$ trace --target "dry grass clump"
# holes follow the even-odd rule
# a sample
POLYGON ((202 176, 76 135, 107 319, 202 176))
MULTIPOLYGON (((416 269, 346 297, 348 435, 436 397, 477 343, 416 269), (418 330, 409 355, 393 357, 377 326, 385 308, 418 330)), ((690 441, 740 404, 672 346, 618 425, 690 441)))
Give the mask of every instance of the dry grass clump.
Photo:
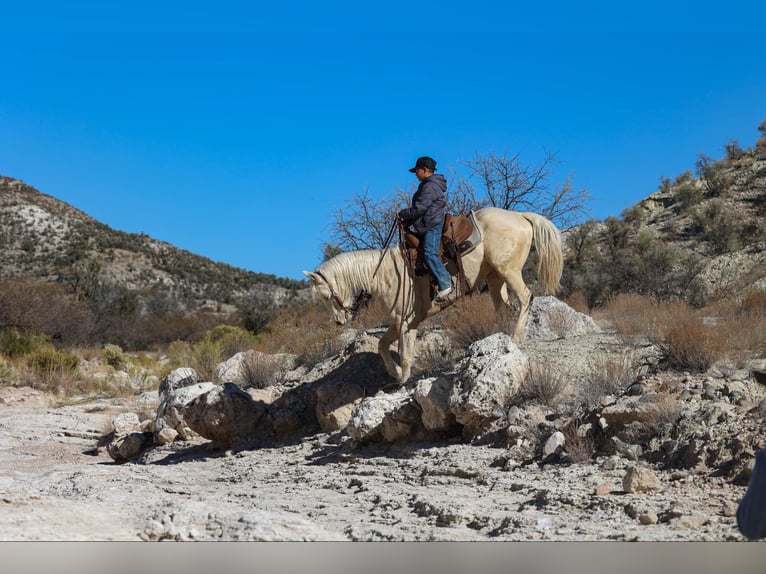
POLYGON ((251 388, 262 389, 278 384, 284 380, 285 372, 285 367, 282 361, 277 357, 257 352, 252 352, 245 355, 241 366, 242 384, 243 389, 251 388))
POLYGON ((264 330, 263 337, 257 346, 257 350, 268 353, 289 353, 298 355, 298 363, 310 367, 333 355, 338 354, 342 349, 342 343, 337 336, 341 334, 341 327, 335 325, 327 309, 321 304, 312 302, 278 311, 264 330))
POLYGON ((742 365, 749 359, 766 353, 766 297, 766 291, 752 290, 744 295, 742 299, 734 302, 718 305, 715 310, 716 320, 716 330, 724 342, 727 356, 736 363, 742 365))
POLYGON ((556 407, 561 395, 566 388, 567 384, 563 374, 548 363, 536 362, 531 362, 530 367, 519 391, 520 398, 524 401, 533 401, 545 406, 556 407))
POLYGON ((664 341, 660 345, 666 355, 666 359, 669 365, 678 369, 704 372, 716 361, 725 355, 725 340, 715 327, 706 324, 699 318, 692 315, 685 318, 667 329, 664 341))
POLYGON ((603 396, 621 394, 634 380, 637 374, 637 369, 633 355, 629 352, 622 352, 618 354, 598 353, 589 367, 586 380, 578 391, 577 396, 579 403, 588 409, 597 405, 603 396))
POLYGON ((587 427, 579 426, 572 420, 563 431, 565 439, 565 449, 569 460, 574 463, 586 464, 591 462, 595 453, 595 443, 592 437, 588 432, 587 427))
POLYGON ((447 372, 452 371, 455 366, 456 357, 450 346, 442 346, 434 344, 425 344, 418 351, 414 367, 414 370, 420 375, 436 375, 447 372))
POLYGON ((456 347, 465 350, 473 343, 499 332, 506 332, 508 328, 508 317, 503 314, 498 315, 488 295, 482 294, 464 298, 450 308, 444 317, 444 327, 456 347))
POLYGON ((10 364, 0 355, 0 386, 14 386, 18 381, 18 376, 16 372, 10 364))
POLYGON ((588 304, 587 297, 585 293, 581 291, 578 291, 567 297, 563 300, 568 306, 578 312, 586 314, 590 313, 590 307, 588 304))

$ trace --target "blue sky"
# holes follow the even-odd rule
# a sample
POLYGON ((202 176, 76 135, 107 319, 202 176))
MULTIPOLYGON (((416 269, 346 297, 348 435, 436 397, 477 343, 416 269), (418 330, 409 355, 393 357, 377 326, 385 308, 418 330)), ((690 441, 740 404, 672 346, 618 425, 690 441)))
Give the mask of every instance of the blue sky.
POLYGON ((407 170, 419 155, 435 156, 442 170, 487 152, 520 154, 522 163, 539 163, 547 149, 561 160, 550 180, 555 185, 569 177, 592 195, 591 215, 599 219, 616 214, 655 191, 661 176, 673 176, 693 167, 699 151, 720 158, 729 139, 751 147, 766 116, 766 2, 760 1, 530 2, 302 2, 283 0, 276 2, 38 2, 31 0, 3 6, 0 58, 0 175, 17 178, 82 210, 115 229, 148 235, 212 259, 255 271, 293 278, 319 264, 332 212, 365 188, 374 197, 391 197, 397 188, 410 189, 416 179, 407 170))

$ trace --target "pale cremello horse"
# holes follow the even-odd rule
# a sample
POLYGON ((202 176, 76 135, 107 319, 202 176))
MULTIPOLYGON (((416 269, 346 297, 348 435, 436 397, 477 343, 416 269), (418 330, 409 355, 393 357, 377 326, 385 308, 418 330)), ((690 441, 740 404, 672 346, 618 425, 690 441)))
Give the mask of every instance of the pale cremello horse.
MULTIPOLYGON (((385 249, 370 249, 342 253, 323 263, 313 272, 303 272, 311 280, 312 292, 330 305, 336 324, 342 325, 354 318, 361 296, 365 293, 382 302, 391 317, 391 324, 379 342, 379 352, 390 375, 402 383, 410 377, 417 327, 425 318, 442 310, 441 306, 431 301, 430 274, 420 277, 412 277, 399 246, 385 249), (400 366, 391 357, 390 345, 400 339, 400 366)), ((471 289, 485 282, 497 312, 510 305, 508 288, 514 292, 520 304, 519 313, 513 336, 518 343, 523 337, 532 296, 522 277, 522 268, 528 257, 533 241, 537 252, 537 271, 544 293, 553 294, 558 288, 563 266, 560 232, 552 222, 540 215, 528 212, 515 212, 487 206, 474 214, 483 238, 482 242, 462 259, 465 276, 471 289)), ((447 266, 453 276, 457 270, 453 263, 447 266)))

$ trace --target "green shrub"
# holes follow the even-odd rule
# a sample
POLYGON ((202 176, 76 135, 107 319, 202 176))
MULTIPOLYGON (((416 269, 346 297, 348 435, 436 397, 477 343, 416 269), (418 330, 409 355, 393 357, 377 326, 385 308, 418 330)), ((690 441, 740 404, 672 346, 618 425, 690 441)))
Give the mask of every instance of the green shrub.
POLYGON ((18 376, 15 371, 1 355, 0 357, 0 386, 12 386, 16 384, 18 380, 18 376))
POLYGON ((110 344, 104 345, 104 359, 106 363, 116 369, 122 368, 125 364, 125 356, 122 349, 118 345, 110 344))
POLYGON ((740 225, 735 214, 728 210, 721 199, 713 199, 704 206, 696 210, 693 217, 695 223, 702 232, 705 239, 711 243, 716 253, 726 253, 739 249, 741 244, 740 231, 740 225))
POLYGON ((217 344, 220 346, 222 356, 227 359, 239 352, 248 350, 254 348, 259 341, 259 337, 243 328, 230 325, 223 324, 215 327, 208 332, 205 337, 209 342, 217 344))
POLYGON ((22 332, 15 329, 10 329, 0 333, 0 352, 10 358, 18 357, 27 355, 39 348, 48 344, 47 337, 26 332, 22 332))
POLYGON ((206 338, 192 346, 189 366, 198 371, 205 381, 215 381, 217 377, 216 366, 222 362, 222 346, 220 342, 211 340, 206 338))
POLYGON ((58 350, 51 346, 45 346, 29 353, 26 357, 26 363, 36 379, 35 382, 45 390, 57 390, 62 383, 76 374, 79 362, 78 357, 63 351, 58 350))

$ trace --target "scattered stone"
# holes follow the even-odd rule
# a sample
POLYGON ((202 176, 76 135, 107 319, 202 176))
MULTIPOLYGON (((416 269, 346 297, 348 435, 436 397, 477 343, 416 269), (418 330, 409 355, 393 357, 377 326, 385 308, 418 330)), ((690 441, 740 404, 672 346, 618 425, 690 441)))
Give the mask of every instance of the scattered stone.
POLYGON ((137 459, 143 451, 152 444, 152 436, 148 433, 132 432, 126 435, 118 437, 107 446, 107 451, 110 456, 115 462, 122 463, 137 459))
POLYGON ((621 462, 619 456, 614 455, 606 458, 601 465, 602 470, 615 470, 620 467, 621 462))
POLYGON ((556 431, 549 437, 543 446, 542 452, 543 460, 553 455, 560 453, 563 449, 565 445, 565 437, 563 433, 559 431, 556 431))
POLYGON ((605 496, 611 493, 611 485, 608 483, 604 483, 599 485, 595 488, 595 495, 598 496, 605 496))
POLYGON ((735 517, 738 509, 738 504, 729 500, 725 500, 722 505, 721 511, 721 515, 727 517, 735 517))
POLYGON ((383 394, 365 399, 354 408, 347 427, 347 432, 351 438, 361 444, 376 441, 380 441, 392 443, 404 440, 416 440, 423 437, 425 430, 419 416, 420 412, 411 395, 405 390, 390 394, 383 394))
POLYGON ((643 451, 642 447, 639 445, 633 445, 625 443, 614 435, 611 439, 612 445, 617 453, 631 461, 637 461, 640 457, 643 451))
POLYGON ((115 435, 120 436, 135 432, 141 432, 141 424, 137 414, 133 413, 122 413, 112 418, 112 425, 115 435))
POLYGON ((638 520, 640 524, 645 525, 653 525, 659 523, 659 518, 657 514, 653 512, 646 512, 638 516, 638 520))
POLYGON ((445 377, 422 379, 416 386, 412 397, 422 410, 421 418, 424 426, 428 430, 453 434, 459 434, 460 427, 454 415, 450 410, 450 400, 453 384, 451 380, 445 377))
POLYGON ((180 388, 187 387, 203 381, 203 377, 194 369, 189 367, 181 367, 174 370, 164 377, 160 383, 158 392, 161 400, 170 393, 180 388))
POLYGON ((661 484, 658 478, 650 468, 632 465, 627 470, 622 482, 623 486, 623 490, 627 493, 643 493, 661 490, 661 484))
POLYGON ((166 427, 154 435, 155 442, 159 445, 163 445, 171 443, 177 439, 179 435, 178 432, 174 429, 166 427))

